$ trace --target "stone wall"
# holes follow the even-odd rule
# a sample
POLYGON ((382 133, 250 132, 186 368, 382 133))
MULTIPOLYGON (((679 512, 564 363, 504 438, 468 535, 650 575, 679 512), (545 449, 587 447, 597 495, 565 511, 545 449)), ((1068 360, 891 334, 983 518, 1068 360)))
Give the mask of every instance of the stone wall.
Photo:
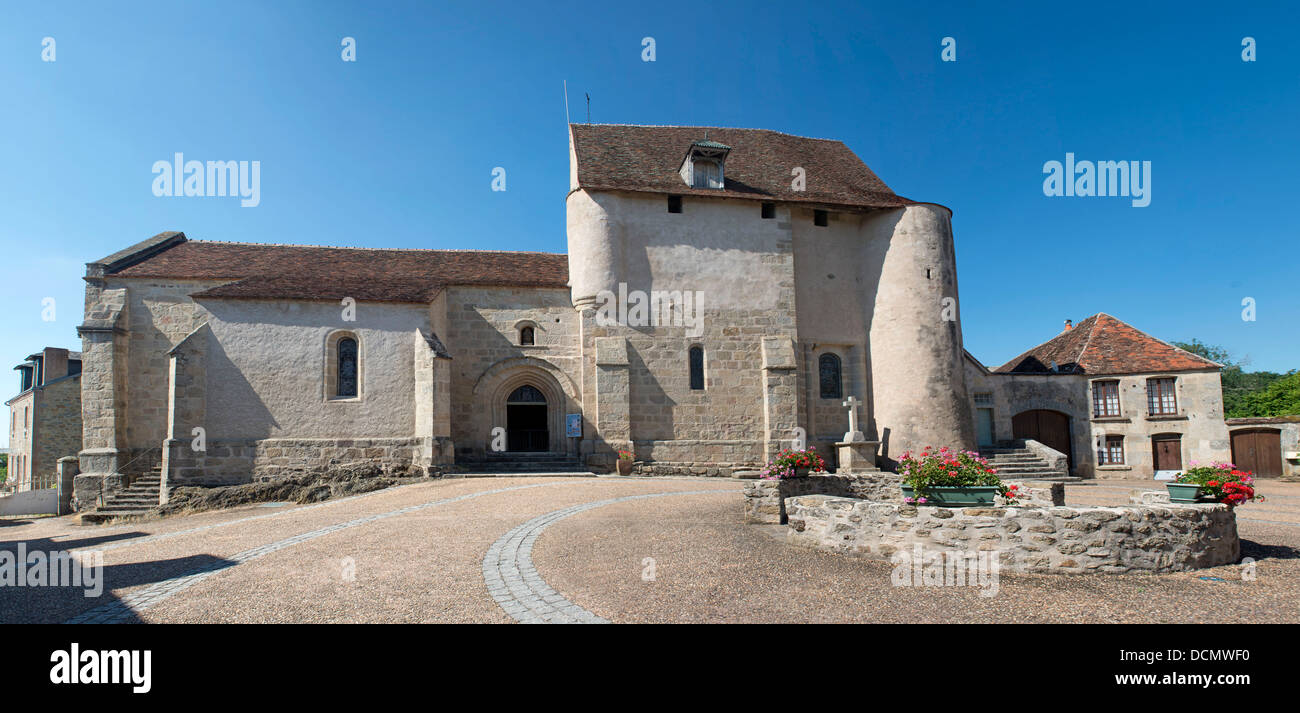
POLYGON ((917 545, 932 552, 997 551, 1002 570, 1031 573, 1108 573, 1185 571, 1237 562, 1241 552, 1234 511, 1223 505, 1135 505, 1115 507, 1023 507, 945 508, 859 500, 823 495, 809 495, 788 499, 789 543, 875 559, 888 559, 901 550, 910 551, 917 545))
MULTIPOLYGON (((786 498, 808 495, 824 495, 880 502, 903 503, 901 485, 904 477, 894 473, 881 472, 853 475, 811 474, 807 477, 775 480, 757 479, 749 481, 744 488, 746 522, 765 524, 783 524, 787 523, 786 498)), ((1031 486, 1015 481, 1007 481, 1008 485, 1019 485, 1022 502, 1040 505, 1064 505, 1064 483, 1053 483, 1045 487, 1031 486)))
POLYGON ((558 288, 465 287, 449 287, 433 306, 435 326, 444 321, 447 327, 438 333, 451 355, 449 370, 451 438, 455 443, 459 460, 479 458, 489 449, 493 427, 505 427, 505 400, 516 387, 526 384, 536 386, 547 398, 552 451, 577 452, 576 438, 572 444, 564 434, 564 416, 580 411, 581 349, 579 317, 570 304, 568 289, 558 288), (519 331, 524 325, 534 329, 534 345, 520 345, 519 331))
POLYGON ((34 452, 32 459, 32 475, 47 478, 57 473, 58 460, 66 456, 74 456, 81 450, 82 438, 81 393, 80 375, 73 375, 50 382, 39 388, 36 402, 34 452))
MULTIPOLYGON (((208 442, 206 451, 191 455, 168 473, 170 487, 198 485, 206 486, 229 485, 282 478, 303 473, 320 471, 333 466, 364 462, 377 464, 387 472, 408 473, 421 470, 417 467, 422 439, 409 438, 302 439, 274 439, 208 442)), ((180 447, 188 449, 189 444, 186 440, 180 447)))
POLYGON ((774 480, 762 479, 751 480, 746 483, 744 493, 745 521, 751 523, 774 524, 785 524, 787 520, 785 499, 812 494, 887 502, 903 502, 900 486, 903 477, 892 473, 882 472, 857 475, 811 474, 807 477, 774 480))

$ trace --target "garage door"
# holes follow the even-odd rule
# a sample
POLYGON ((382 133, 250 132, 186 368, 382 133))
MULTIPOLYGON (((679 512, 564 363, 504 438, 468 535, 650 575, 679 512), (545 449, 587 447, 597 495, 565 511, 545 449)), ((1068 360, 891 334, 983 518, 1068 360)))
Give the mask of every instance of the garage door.
POLYGON ((1238 468, 1250 471, 1261 477, 1276 477, 1282 474, 1280 431, 1273 429, 1247 429, 1231 432, 1231 442, 1233 462, 1238 468))

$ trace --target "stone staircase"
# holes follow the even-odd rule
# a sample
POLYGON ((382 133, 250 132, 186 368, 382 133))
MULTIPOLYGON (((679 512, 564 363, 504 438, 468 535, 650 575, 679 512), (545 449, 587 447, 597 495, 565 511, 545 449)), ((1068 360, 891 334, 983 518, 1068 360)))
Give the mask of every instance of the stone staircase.
POLYGON ((1004 480, 1038 480, 1058 482, 1073 482, 1081 480, 1061 470, 1054 470, 1050 464, 1039 455, 1024 446, 1023 442, 1002 442, 994 447, 980 447, 979 454, 989 460, 990 465, 997 470, 997 474, 1004 480))
POLYGON ((541 475, 559 477, 591 477, 595 475, 575 457, 565 454, 542 452, 508 452, 504 453, 488 453, 481 460, 457 463, 460 477, 493 477, 532 475, 541 475))
POLYGON ((136 476, 129 487, 107 496, 103 505, 81 516, 83 522, 104 522, 112 519, 146 514, 151 509, 160 505, 161 475, 161 467, 157 466, 147 473, 136 476))

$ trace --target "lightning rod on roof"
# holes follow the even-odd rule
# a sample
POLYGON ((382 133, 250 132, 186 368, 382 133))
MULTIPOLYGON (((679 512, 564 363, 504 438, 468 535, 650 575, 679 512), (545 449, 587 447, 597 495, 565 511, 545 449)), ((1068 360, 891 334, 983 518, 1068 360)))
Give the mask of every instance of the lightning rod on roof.
POLYGON ((590 97, 589 93, 584 93, 586 98, 587 115, 587 119, 586 123, 590 125, 590 97))
POLYGON ((564 94, 564 100, 566 116, 566 127, 570 122, 570 118, 568 98, 567 91, 567 79, 563 80, 564 94))

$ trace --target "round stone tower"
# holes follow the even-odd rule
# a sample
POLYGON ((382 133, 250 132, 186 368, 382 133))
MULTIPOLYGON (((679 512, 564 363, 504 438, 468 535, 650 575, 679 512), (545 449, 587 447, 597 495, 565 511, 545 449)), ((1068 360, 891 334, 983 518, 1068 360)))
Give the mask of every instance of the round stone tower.
POLYGON ((955 257, 949 209, 936 204, 917 204, 885 212, 870 221, 870 234, 875 235, 880 274, 871 317, 869 339, 873 423, 885 464, 893 465, 904 451, 918 450, 927 446, 974 449, 975 437, 965 382, 955 257))

